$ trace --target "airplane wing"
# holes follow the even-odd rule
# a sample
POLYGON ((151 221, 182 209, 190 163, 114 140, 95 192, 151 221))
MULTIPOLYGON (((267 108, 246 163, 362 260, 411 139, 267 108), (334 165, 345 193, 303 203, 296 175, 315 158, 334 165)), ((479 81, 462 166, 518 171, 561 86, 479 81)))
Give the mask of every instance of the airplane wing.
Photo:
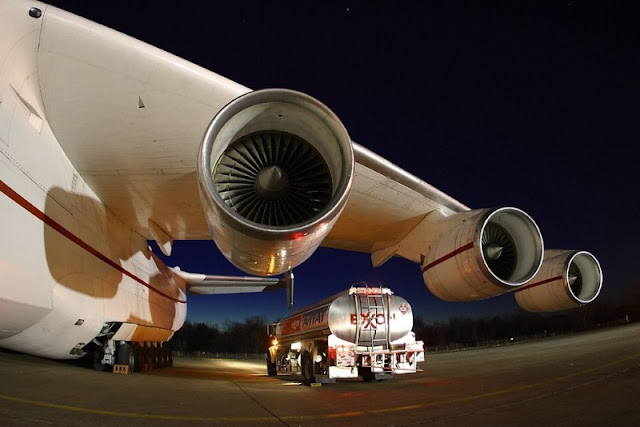
POLYGON ((348 202, 338 221, 323 243, 324 246, 370 253, 391 246, 414 229, 429 212, 440 209, 449 214, 469 210, 465 205, 357 143, 353 143, 356 164, 353 188, 348 202))
MULTIPOLYGON (((38 56, 38 75, 44 111, 52 129, 73 165, 96 195, 125 223, 149 240, 211 239, 198 191, 196 164, 198 148, 209 122, 224 105, 250 89, 166 52, 98 24, 49 6, 44 14, 38 56)), ((355 143, 357 165, 352 195, 345 211, 323 245, 332 247, 369 252, 404 235, 414 227, 427 212, 439 208, 460 210, 466 207, 355 143)))
MULTIPOLYGON (((544 254, 543 239, 535 222, 523 211, 509 207, 473 210, 353 141, 332 111, 310 96, 285 89, 255 91, 173 55, 98 24, 49 6, 42 17, 36 61, 28 78, 12 87, 16 96, 32 113, 32 123, 38 131, 49 131, 41 126, 46 120, 76 171, 64 187, 70 191, 84 182, 123 223, 147 239, 155 239, 167 256, 175 239, 214 239, 223 254, 235 265, 255 275, 270 276, 287 271, 308 259, 319 245, 371 253, 373 264, 378 266, 392 256, 401 256, 420 264, 426 285, 436 296, 449 301, 477 300, 512 291, 537 278, 526 294, 536 308, 550 311, 591 302, 599 292, 603 278, 595 257, 587 253, 564 252, 541 270, 544 254), (568 271, 580 281, 568 281, 568 271)), ((206 286, 206 277, 187 275, 195 292, 217 292, 248 287, 218 280, 216 286, 206 286)))

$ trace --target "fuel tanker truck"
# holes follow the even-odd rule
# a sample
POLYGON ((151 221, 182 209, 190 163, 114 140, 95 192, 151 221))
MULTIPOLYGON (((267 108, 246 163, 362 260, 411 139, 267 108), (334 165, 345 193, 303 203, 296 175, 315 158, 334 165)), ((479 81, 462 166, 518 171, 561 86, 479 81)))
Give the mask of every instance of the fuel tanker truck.
POLYGON ((267 354, 267 371, 270 376, 280 373, 301 374, 305 383, 332 382, 340 378, 361 378, 365 381, 391 379, 394 373, 401 374, 418 372, 417 362, 424 361, 424 343, 416 340, 413 331, 413 316, 411 307, 406 300, 396 295, 388 288, 364 286, 354 287, 295 312, 290 316, 276 323, 271 323, 267 327, 271 342, 267 354))

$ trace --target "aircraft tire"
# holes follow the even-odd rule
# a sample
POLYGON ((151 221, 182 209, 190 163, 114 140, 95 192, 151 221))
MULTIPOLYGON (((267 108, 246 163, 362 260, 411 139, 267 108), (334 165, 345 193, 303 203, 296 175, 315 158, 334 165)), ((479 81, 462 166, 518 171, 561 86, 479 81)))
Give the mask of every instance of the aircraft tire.
POLYGON ((137 344, 132 344, 132 346, 134 350, 135 358, 135 362, 134 366, 135 372, 141 372, 142 370, 142 366, 144 362, 143 355, 143 347, 137 344))
POLYGON ((106 365, 101 362, 103 357, 103 352, 101 348, 95 348, 91 353, 92 366, 94 370, 99 371, 106 371, 108 366, 109 365, 106 365))
POLYGON ((129 368, 129 372, 134 372, 135 368, 135 360, 136 360, 134 348, 129 344, 123 344, 118 348, 116 356, 116 360, 118 364, 123 365, 127 365, 129 368))
POLYGON ((169 367, 169 357, 171 350, 163 347, 161 351, 162 351, 162 367, 169 367))

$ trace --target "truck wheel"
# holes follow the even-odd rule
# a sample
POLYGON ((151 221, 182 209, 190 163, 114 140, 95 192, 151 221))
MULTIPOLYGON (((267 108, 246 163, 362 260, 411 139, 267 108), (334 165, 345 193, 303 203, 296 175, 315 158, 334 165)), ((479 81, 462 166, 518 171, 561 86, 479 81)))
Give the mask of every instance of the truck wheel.
POLYGON ((275 376, 277 375, 276 364, 274 363, 269 363, 267 369, 268 375, 271 376, 275 376))
POLYGON ((271 358, 270 353, 267 353, 266 364, 267 362, 267 372, 269 376, 276 376, 277 374, 276 363, 271 362, 271 358))
POLYGON ((314 368, 313 363, 309 354, 305 353, 302 358, 302 368, 303 384, 308 385, 315 382, 314 368))
POLYGON ((371 368, 363 367, 365 368, 362 367, 358 368, 358 373, 362 378, 364 382, 370 382, 375 378, 375 374, 373 373, 371 368))

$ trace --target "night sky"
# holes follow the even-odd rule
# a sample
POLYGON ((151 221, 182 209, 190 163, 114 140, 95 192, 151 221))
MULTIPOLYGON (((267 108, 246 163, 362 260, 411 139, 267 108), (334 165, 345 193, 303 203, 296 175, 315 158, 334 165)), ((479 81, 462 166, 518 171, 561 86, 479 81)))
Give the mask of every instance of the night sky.
MULTIPOLYGON (((602 264, 605 280, 600 298, 619 300, 640 282, 638 240, 640 236, 637 161, 640 157, 640 52, 637 8, 617 2, 564 1, 508 2, 448 1, 420 2, 181 2, 169 7, 157 2, 96 2, 54 1, 58 6, 169 51, 253 89, 281 87, 307 92, 329 106, 342 120, 353 139, 471 207, 516 206, 528 212, 540 226, 547 248, 581 249, 592 252, 602 264)), ((475 303, 444 303, 432 296, 422 282, 419 266, 402 259, 393 259, 379 269, 371 267, 369 255, 321 248, 310 260, 296 269, 296 308, 342 290, 358 280, 388 286, 408 300, 427 321, 519 310, 510 294, 475 303)), ((259 314, 273 320, 287 313, 284 291, 267 294, 189 297, 188 320, 222 324, 259 314)), ((176 242, 169 265, 180 265, 183 270, 216 274, 244 274, 226 262, 212 242, 176 242)))

